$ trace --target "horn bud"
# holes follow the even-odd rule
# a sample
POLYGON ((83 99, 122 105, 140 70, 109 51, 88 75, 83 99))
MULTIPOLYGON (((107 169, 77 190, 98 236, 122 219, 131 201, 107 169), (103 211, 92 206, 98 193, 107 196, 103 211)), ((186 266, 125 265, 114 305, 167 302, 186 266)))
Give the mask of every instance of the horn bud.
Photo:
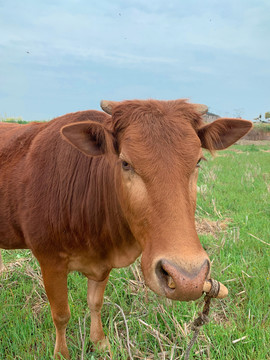
POLYGON ((102 100, 101 99, 100 105, 103 111, 111 115, 112 113, 112 106, 110 101, 102 100))
POLYGON ((202 104, 194 104, 195 108, 197 112, 203 115, 207 113, 208 111, 208 107, 206 105, 202 104))
POLYGON ((115 106, 119 105, 122 102, 113 101, 101 100, 100 105, 103 111, 110 115, 112 115, 112 112, 115 106))

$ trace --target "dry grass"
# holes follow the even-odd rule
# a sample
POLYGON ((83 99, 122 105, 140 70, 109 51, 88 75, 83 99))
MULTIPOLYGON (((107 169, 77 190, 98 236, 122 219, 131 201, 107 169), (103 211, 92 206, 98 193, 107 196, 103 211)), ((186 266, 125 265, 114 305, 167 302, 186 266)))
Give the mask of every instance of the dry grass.
POLYGON ((213 220, 205 218, 199 219, 200 218, 196 219, 196 228, 199 235, 211 235, 215 237, 218 237, 221 232, 225 232, 228 226, 228 224, 233 220, 226 218, 223 220, 213 220))

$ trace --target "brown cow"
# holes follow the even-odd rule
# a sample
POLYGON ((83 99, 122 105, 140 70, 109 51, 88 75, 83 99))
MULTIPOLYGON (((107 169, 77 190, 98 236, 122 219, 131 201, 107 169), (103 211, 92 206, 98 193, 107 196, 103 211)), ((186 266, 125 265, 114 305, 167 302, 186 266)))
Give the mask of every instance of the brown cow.
POLYGON ((206 106, 190 104, 183 100, 169 101, 135 101, 113 102, 104 101, 100 104, 105 112, 86 111, 69 114, 55 119, 47 123, 34 123, 26 125, 0 124, 0 249, 31 249, 40 264, 56 330, 55 356, 60 353, 68 360, 69 354, 65 337, 66 328, 70 315, 67 293, 67 274, 75 269, 88 277, 88 302, 91 313, 90 339, 100 346, 106 344, 100 316, 104 291, 111 269, 128 266, 142 253, 141 265, 146 283, 152 290, 171 299, 187 301, 197 299, 202 295, 203 283, 210 274, 209 258, 200 244, 195 228, 196 184, 203 147, 211 151, 225 149, 249 131, 252 126, 250 122, 238 119, 219 119, 210 124, 203 124, 201 115, 207 111, 206 106))

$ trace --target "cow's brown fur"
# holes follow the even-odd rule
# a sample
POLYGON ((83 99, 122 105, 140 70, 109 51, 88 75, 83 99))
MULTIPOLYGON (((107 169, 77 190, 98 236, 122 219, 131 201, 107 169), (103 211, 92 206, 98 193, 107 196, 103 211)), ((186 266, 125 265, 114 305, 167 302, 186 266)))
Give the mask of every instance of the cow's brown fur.
POLYGON ((249 130, 250 124, 241 120, 224 119, 215 124, 206 127, 195 107, 184 100, 169 101, 139 100, 112 104, 112 116, 99 111, 85 111, 65 115, 49 122, 24 125, 0 124, 0 249, 30 248, 40 263, 46 291, 51 305, 52 314, 56 329, 55 356, 60 352, 64 357, 69 358, 65 337, 65 330, 70 314, 67 299, 67 273, 76 269, 88 276, 88 300, 92 320, 90 337, 95 343, 106 344, 100 318, 103 295, 111 268, 126 266, 133 262, 142 252, 142 268, 147 284, 158 293, 174 299, 187 300, 200 296, 203 282, 209 271, 208 258, 198 239, 195 227, 194 215, 196 199, 197 162, 202 155, 201 145, 211 150, 227 147, 249 130), (176 289, 171 291, 166 284, 167 276, 171 276, 176 284, 176 289), (131 170, 122 171, 122 161, 132 164, 131 170))

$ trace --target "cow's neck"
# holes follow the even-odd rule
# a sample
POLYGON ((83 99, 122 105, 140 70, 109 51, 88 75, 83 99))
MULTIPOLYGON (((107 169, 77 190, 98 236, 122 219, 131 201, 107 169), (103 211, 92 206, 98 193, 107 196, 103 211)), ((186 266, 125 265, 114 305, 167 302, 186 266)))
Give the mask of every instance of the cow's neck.
POLYGON ((104 258, 110 259, 112 267, 121 267, 126 266, 133 262, 141 254, 141 249, 132 234, 121 208, 118 197, 119 183, 119 179, 116 178, 116 174, 114 166, 109 160, 101 158, 92 159, 92 162, 88 172, 86 170, 84 182, 79 178, 77 182, 81 182, 80 186, 75 185, 74 194, 74 205, 77 210, 72 211, 70 225, 74 224, 74 227, 70 230, 75 232, 89 249, 98 252, 97 256, 104 258), (76 224, 81 224, 80 229, 76 224))

